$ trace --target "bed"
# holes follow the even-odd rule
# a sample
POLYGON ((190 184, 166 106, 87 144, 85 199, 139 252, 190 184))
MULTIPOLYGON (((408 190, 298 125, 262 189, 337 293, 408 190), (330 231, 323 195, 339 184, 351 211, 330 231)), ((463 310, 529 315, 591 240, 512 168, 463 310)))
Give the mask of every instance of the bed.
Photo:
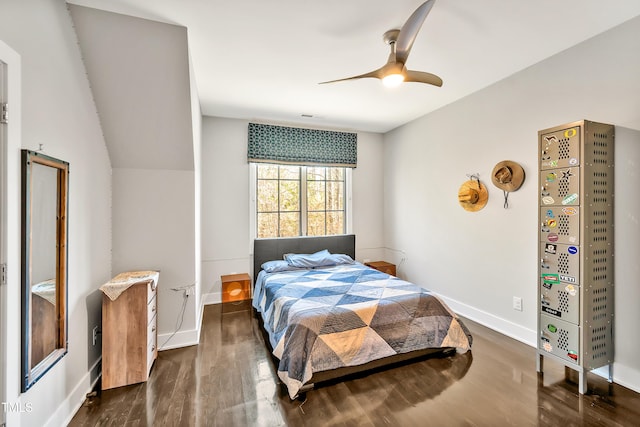
POLYGON ((254 244, 254 293, 252 303, 265 331, 266 340, 277 362, 277 373, 292 400, 318 383, 443 351, 467 352, 471 347, 472 337, 462 322, 442 301, 419 286, 375 270, 355 261, 355 235, 267 239, 255 239, 254 244), (293 263, 289 267, 283 259, 286 254, 293 263))

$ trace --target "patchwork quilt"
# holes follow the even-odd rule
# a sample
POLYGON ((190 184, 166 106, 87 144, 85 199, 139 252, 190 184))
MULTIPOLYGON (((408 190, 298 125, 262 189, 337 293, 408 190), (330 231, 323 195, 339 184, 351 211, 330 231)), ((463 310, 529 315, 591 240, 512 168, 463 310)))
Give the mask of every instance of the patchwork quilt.
POLYGON ((357 263, 346 265, 270 273, 261 271, 256 282, 253 305, 261 314, 275 355, 279 360, 278 375, 287 387, 291 400, 296 397, 301 387, 312 378, 313 373, 348 366, 354 366, 397 354, 428 348, 455 347, 461 353, 471 349, 472 337, 462 322, 442 301, 419 286, 357 263))

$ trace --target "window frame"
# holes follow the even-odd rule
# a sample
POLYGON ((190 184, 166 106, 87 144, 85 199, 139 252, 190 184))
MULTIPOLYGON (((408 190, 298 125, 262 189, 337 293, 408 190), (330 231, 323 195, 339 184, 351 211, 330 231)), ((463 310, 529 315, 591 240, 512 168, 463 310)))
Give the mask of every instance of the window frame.
MULTIPOLYGON (((258 238, 257 233, 257 165, 260 163, 251 162, 249 165, 250 202, 249 206, 250 212, 250 246, 252 246, 254 239, 258 238)), ((300 235, 294 237, 303 237, 307 235, 307 197, 306 192, 307 179, 306 167, 337 167, 335 166, 319 165, 294 165, 303 168, 300 175, 301 193, 300 201, 301 205, 300 220, 300 235)), ((344 234, 352 234, 352 172, 352 168, 344 167, 345 171, 344 178, 344 192, 345 196, 344 205, 345 210, 344 215, 345 227, 344 234)), ((287 164, 274 162, 268 164, 281 165, 287 164)), ((274 238, 292 238, 290 237, 271 237, 274 238)))

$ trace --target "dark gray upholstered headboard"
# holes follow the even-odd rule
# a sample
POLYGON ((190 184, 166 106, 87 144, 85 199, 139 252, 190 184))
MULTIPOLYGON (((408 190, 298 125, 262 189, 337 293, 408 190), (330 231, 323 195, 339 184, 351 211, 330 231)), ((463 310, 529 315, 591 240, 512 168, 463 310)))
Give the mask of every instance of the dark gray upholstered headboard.
POLYGON ((263 263, 272 260, 282 260, 285 253, 303 253, 308 254, 316 252, 320 250, 326 249, 333 253, 341 253, 346 254, 355 260, 355 235, 351 234, 349 235, 343 235, 312 237, 281 238, 263 239, 254 239, 254 246, 253 261, 254 270, 253 272, 254 284, 263 263))

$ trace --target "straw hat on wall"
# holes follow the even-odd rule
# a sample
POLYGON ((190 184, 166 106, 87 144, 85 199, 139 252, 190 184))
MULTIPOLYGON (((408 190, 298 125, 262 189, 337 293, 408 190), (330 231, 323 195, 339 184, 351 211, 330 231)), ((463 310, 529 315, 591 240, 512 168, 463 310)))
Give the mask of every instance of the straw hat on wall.
POLYGON ((486 186, 478 180, 468 180, 462 184, 458 192, 458 200, 460 205, 467 211, 474 212, 481 210, 487 204, 488 198, 488 192, 486 186))
POLYGON ((503 190, 504 198, 504 203, 503 207, 506 209, 509 207, 508 200, 509 193, 518 190, 524 182, 525 176, 524 170, 518 163, 508 160, 498 162, 494 168, 492 174, 492 181, 495 186, 503 190))
POLYGON ((493 184, 504 191, 511 192, 518 190, 523 183, 525 178, 525 174, 523 168, 518 163, 508 160, 498 162, 494 168, 492 174, 492 180, 493 184))

